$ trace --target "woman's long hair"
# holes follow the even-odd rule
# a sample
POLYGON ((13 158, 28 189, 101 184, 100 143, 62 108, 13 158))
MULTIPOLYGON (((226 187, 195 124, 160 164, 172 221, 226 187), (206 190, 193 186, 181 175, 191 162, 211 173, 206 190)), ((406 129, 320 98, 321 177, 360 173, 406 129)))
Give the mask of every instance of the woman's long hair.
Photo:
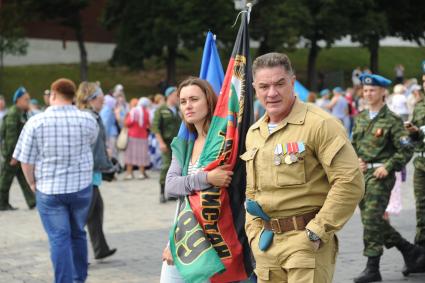
POLYGON ((88 82, 81 82, 79 86, 76 95, 76 103, 78 108, 81 109, 91 109, 89 102, 89 99, 92 94, 97 90, 98 86, 96 83, 88 82))
MULTIPOLYGON (((183 88, 188 86, 195 85, 199 87, 205 95, 207 102, 208 112, 203 126, 203 130, 205 134, 207 133, 214 113, 217 102, 217 97, 212 87, 208 82, 197 77, 189 77, 183 81, 179 86, 177 90, 177 95, 180 99, 180 93, 183 88)), ((189 123, 185 120, 183 114, 183 121, 191 133, 196 133, 196 129, 194 124, 189 123)))

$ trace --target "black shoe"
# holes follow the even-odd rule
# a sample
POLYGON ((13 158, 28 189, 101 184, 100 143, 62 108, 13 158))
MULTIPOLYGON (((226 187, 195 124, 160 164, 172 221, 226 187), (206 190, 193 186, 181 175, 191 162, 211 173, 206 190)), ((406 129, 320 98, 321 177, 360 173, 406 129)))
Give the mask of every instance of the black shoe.
POLYGON ((379 270, 379 266, 380 256, 375 256, 377 257, 368 257, 366 268, 360 273, 358 277, 354 278, 353 282, 358 283, 380 282, 381 282, 382 278, 379 270))
POLYGON ((420 246, 412 244, 403 238, 396 246, 396 247, 402 254, 405 264, 402 270, 402 274, 407 277, 411 273, 416 273, 425 272, 425 251, 420 246))
POLYGON ((166 203, 167 201, 163 193, 162 195, 161 193, 160 198, 160 203, 166 203))
POLYGON ((402 251, 403 259, 404 257, 405 264, 402 270, 402 275, 407 276, 411 273, 420 273, 425 272, 425 249, 417 245, 414 245, 409 243, 410 245, 408 249, 404 251, 402 251))
POLYGON ((113 249, 112 249, 105 253, 101 254, 97 256, 95 256, 95 259, 98 260, 106 258, 111 256, 116 253, 117 249, 115 248, 113 249))
POLYGON ((32 204, 34 205, 29 206, 29 210, 33 210, 36 206, 36 204, 32 204))
POLYGON ((17 210, 19 209, 14 207, 9 204, 5 207, 0 207, 0 211, 12 211, 17 210))

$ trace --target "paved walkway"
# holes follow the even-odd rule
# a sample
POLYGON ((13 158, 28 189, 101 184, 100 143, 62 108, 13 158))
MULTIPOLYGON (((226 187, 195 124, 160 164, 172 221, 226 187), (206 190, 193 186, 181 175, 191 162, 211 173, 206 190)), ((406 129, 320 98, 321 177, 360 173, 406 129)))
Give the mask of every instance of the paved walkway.
MULTIPOLYGON (((164 205, 159 205, 158 188, 157 181, 159 176, 157 172, 150 172, 151 179, 145 180, 123 181, 104 183, 101 189, 106 208, 105 213, 105 233, 110 246, 118 248, 118 253, 109 259, 102 262, 96 262, 93 258, 90 244, 90 264, 88 283, 107 282, 159 282, 162 249, 166 245, 168 232, 175 210, 175 202, 169 202, 164 205)), ((47 239, 36 211, 29 211, 26 207, 21 192, 15 182, 11 192, 11 203, 15 206, 20 207, 18 211, 0 213, 0 282, 10 283, 19 282, 33 283, 38 282, 51 282, 53 277, 49 255, 47 239)), ((352 282, 352 278, 356 276, 365 266, 365 258, 361 255, 362 247, 362 229, 358 212, 356 213, 340 234, 340 252, 334 282, 339 283, 352 282)), ((415 226, 414 206, 411 179, 412 168, 409 168, 409 182, 403 185, 404 208, 400 216, 391 218, 394 225, 407 239, 412 240, 414 235, 415 226)), ((404 278, 400 271, 403 265, 402 256, 395 250, 385 250, 381 269, 384 282, 425 282, 425 274, 404 278)))

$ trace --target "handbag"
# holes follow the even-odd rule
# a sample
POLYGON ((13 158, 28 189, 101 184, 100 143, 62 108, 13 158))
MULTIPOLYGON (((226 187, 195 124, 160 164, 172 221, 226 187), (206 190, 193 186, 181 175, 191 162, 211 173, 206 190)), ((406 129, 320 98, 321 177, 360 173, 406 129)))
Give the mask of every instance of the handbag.
POLYGON ((123 127, 121 130, 119 135, 117 139, 116 146, 118 150, 122 150, 122 151, 126 150, 128 143, 128 129, 127 127, 123 127))

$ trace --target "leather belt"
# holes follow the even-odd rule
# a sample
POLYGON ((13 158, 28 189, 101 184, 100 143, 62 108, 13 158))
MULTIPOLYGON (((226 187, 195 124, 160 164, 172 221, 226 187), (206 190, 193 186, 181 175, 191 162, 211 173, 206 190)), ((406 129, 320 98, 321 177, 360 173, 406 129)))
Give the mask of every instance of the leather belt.
POLYGON ((385 165, 382 163, 367 163, 367 169, 370 169, 377 168, 385 165))
POLYGON ((301 215, 283 218, 273 218, 269 221, 263 220, 264 229, 272 231, 277 234, 295 230, 304 230, 308 223, 314 218, 318 211, 308 213, 301 215))

